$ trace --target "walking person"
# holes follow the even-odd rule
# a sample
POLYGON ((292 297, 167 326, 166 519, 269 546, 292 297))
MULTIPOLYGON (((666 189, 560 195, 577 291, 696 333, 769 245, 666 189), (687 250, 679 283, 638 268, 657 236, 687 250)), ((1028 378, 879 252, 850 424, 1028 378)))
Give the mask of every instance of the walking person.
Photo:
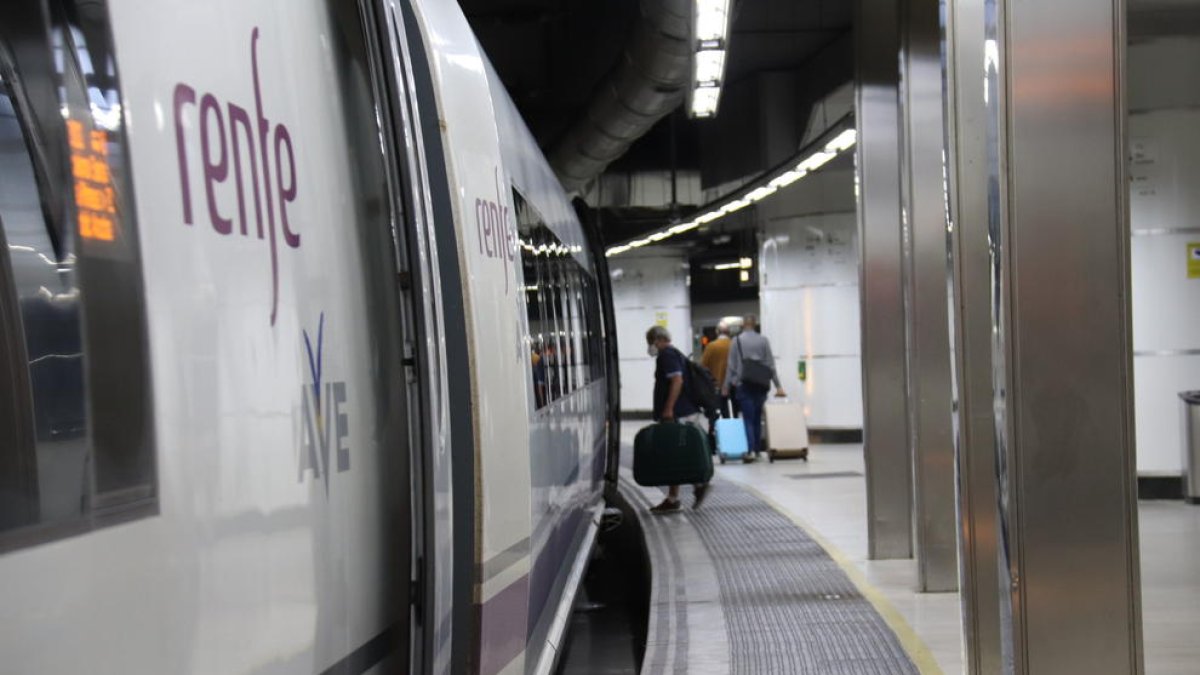
MULTIPOLYGON (((719 387, 725 380, 731 342, 730 335, 730 328, 726 322, 722 321, 717 326, 717 339, 705 346, 701 358, 701 363, 712 375, 719 387)), ((727 419, 731 418, 730 407, 731 396, 723 391, 720 402, 720 416, 727 419)))
MULTIPOLYGON (((649 355, 656 360, 655 380, 653 398, 655 422, 676 422, 690 424, 704 431, 706 418, 699 408, 685 393, 685 378, 690 377, 686 356, 672 345, 670 333, 663 327, 656 325, 648 330, 646 334, 649 355)), ((663 502, 649 510, 654 513, 668 513, 681 509, 678 485, 671 485, 663 502)), ((705 497, 709 487, 707 483, 695 485, 693 508, 699 508, 705 497)))
POLYGON ((758 321, 756 315, 748 315, 744 318, 743 329, 730 347, 725 378, 721 393, 727 397, 732 387, 736 392, 736 400, 741 409, 744 420, 749 451, 756 456, 760 452, 763 409, 772 384, 776 387, 776 397, 786 396, 777 374, 769 340, 758 332, 758 321))

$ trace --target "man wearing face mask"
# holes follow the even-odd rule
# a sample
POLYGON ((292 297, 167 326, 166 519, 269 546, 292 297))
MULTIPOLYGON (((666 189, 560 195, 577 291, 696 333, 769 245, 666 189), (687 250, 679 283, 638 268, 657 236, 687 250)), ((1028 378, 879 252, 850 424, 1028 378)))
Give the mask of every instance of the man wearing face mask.
MULTIPOLYGON (((686 357, 672 345, 670 334, 664 327, 655 325, 646 332, 649 355, 656 360, 654 395, 654 421, 659 422, 677 422, 691 424, 702 430, 706 430, 707 421, 704 415, 685 393, 686 378, 690 376, 686 357)), ((671 485, 666 500, 651 509, 652 513, 667 513, 677 511, 681 508, 679 500, 679 485, 671 485)), ((699 508, 705 497, 709 486, 705 483, 694 486, 694 499, 693 508, 699 508)))

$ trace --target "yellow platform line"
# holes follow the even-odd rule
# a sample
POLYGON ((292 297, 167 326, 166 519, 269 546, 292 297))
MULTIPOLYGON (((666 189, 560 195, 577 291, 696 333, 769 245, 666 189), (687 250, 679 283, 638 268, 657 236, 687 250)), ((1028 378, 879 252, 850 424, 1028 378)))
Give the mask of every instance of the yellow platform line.
POLYGON ((923 675, 945 675, 928 647, 896 607, 867 578, 858 566, 843 552, 802 519, 771 497, 742 481, 725 478, 758 497, 805 532, 811 538, 818 543, 850 579, 859 591, 872 605, 896 636, 905 652, 923 675))

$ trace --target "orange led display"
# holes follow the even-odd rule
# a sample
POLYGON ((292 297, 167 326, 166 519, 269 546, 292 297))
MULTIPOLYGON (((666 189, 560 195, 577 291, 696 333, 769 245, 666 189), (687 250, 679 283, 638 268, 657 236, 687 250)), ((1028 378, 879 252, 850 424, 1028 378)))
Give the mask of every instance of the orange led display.
POLYGON ((108 134, 101 130, 92 130, 86 134, 83 123, 69 118, 67 122, 68 142, 71 152, 72 173, 75 180, 74 189, 80 234, 84 239, 100 241, 115 241, 117 227, 115 221, 117 212, 115 194, 110 168, 107 161, 108 149, 108 134))
POLYGON ((76 120, 68 120, 67 124, 69 144, 73 151, 82 151, 86 149, 84 143, 84 131, 82 123, 76 120))

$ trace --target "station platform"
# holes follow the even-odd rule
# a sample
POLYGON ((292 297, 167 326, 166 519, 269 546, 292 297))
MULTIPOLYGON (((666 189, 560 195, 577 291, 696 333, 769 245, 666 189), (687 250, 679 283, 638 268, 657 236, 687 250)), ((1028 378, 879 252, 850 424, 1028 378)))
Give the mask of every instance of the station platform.
MULTIPOLYGON (((964 673, 958 593, 918 593, 915 560, 868 561, 862 446, 858 444, 813 445, 809 460, 718 464, 709 496, 700 510, 692 510, 691 488, 681 490, 682 511, 656 516, 647 510, 663 498, 665 489, 636 486, 630 468, 633 435, 647 422, 628 420, 623 426, 624 452, 619 490, 635 511, 644 534, 651 570, 650 606, 642 674, 687 673, 964 673)), ((1144 640, 1147 672, 1189 674, 1200 661, 1200 644, 1181 637, 1200 629, 1200 525, 1200 508, 1172 502, 1141 502, 1141 514, 1144 640)))
MULTIPOLYGON (((651 594, 646 649, 641 672, 647 675, 670 673, 925 673, 960 672, 957 594, 928 595, 917 609, 927 621, 944 620, 948 633, 943 665, 886 593, 872 582, 839 546, 772 495, 786 496, 816 488, 813 502, 847 509, 853 521, 855 482, 862 484, 861 445, 812 446, 812 459, 718 465, 708 498, 700 510, 692 510, 690 488, 682 489, 683 511, 655 516, 647 510, 663 498, 664 489, 636 486, 629 467, 622 468, 620 491, 636 512, 645 537, 651 568, 651 594)), ((880 573, 899 588, 907 581, 902 569, 912 561, 901 561, 880 573)), ((627 422, 625 434, 630 458, 632 437, 643 424, 627 422)))

